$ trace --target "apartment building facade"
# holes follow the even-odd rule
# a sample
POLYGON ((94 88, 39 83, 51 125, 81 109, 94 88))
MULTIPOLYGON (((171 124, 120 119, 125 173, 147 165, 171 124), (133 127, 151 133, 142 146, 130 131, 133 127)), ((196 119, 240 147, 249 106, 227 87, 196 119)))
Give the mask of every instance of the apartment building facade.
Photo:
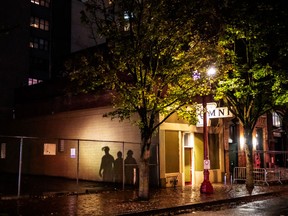
POLYGON ((65 57, 70 54, 71 16, 71 0, 58 1, 48 0, 17 0, 15 1, 4 1, 1 5, 1 19, 0 24, 3 32, 0 36, 0 71, 1 75, 0 112, 0 118, 13 118, 14 106, 14 90, 21 87, 36 84, 50 79, 59 75, 58 73, 61 69, 65 57))

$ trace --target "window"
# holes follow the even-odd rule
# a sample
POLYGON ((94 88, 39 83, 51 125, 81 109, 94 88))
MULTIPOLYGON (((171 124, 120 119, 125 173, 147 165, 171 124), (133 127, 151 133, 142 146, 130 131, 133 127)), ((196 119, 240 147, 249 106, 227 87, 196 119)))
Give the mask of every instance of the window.
POLYGON ((34 28, 37 28, 42 30, 49 31, 49 21, 42 19, 41 19, 37 17, 31 17, 30 20, 30 26, 34 28))
POLYGON ((179 142, 178 131, 165 131, 165 153, 166 169, 166 173, 172 173, 179 172, 179 159, 180 161, 179 154, 179 142))
POLYGON ((130 28, 130 21, 133 17, 133 13, 127 11, 125 12, 124 13, 124 23, 125 21, 124 31, 128 31, 130 28))
MULTIPOLYGON (((47 47, 46 49, 46 42, 48 42, 43 39, 39 39, 39 49, 43 50, 47 50, 49 48, 47 47)), ((47 43, 47 45, 48 45, 48 44, 47 43)))
POLYGON ((32 3, 39 5, 40 4, 40 0, 31 0, 31 4, 32 3))
POLYGON ((5 159, 6 157, 6 143, 1 143, 1 147, 0 152, 1 153, 0 157, 1 159, 5 159))
POLYGON ((50 7, 50 0, 40 0, 40 4, 41 6, 50 7))
POLYGON ((28 78, 28 85, 31 86, 29 85, 34 85, 42 82, 42 80, 32 78, 28 78))
POLYGON ((281 119, 279 115, 275 112, 272 113, 272 118, 273 126, 277 127, 281 127, 282 125, 281 119))
POLYGON ((184 146, 187 147, 193 147, 193 138, 191 133, 184 133, 183 138, 184 146))
POLYGON ((40 5, 46 7, 50 7, 50 0, 30 0, 31 2, 32 3, 38 5, 40 5))
POLYGON ((41 58, 35 57, 31 57, 30 60, 30 67, 32 71, 46 71, 49 67, 49 63, 48 59, 41 58))
POLYGON ((38 49, 39 45, 38 44, 38 38, 33 38, 35 39, 31 39, 30 42, 30 48, 38 49))
POLYGON ((35 17, 31 17, 30 20, 30 26, 35 28, 39 28, 39 18, 35 17))
POLYGON ((47 51, 48 49, 48 41, 44 39, 40 38, 31 38, 30 41, 30 45, 29 43, 30 48, 43 50, 47 51))

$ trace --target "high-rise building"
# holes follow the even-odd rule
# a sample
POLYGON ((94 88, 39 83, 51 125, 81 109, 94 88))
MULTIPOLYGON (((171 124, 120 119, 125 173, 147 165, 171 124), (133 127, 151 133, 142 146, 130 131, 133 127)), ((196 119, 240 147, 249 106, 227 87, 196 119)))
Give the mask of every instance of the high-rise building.
POLYGON ((65 57, 70 54, 71 46, 71 0, 63 0, 59 1, 47 0, 15 0, 13 1, 6 1, 2 2, 0 10, 0 72, 1 76, 0 83, 0 118, 5 118, 13 116, 14 96, 14 90, 19 87, 37 84, 43 81, 48 80, 59 75, 60 68, 65 57))

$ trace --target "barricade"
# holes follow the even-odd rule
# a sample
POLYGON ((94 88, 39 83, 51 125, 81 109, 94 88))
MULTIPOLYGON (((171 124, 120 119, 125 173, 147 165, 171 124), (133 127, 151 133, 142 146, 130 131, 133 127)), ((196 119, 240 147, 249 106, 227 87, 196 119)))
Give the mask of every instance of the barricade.
POLYGON ((277 168, 266 168, 266 181, 269 182, 278 182, 282 184, 281 179, 281 170, 277 168))
POLYGON ((278 168, 280 172, 280 177, 281 181, 288 181, 288 169, 284 167, 280 167, 278 168))
POLYGON ((245 181, 246 179, 246 167, 235 167, 233 171, 233 183, 234 183, 238 181, 245 181))
POLYGON ((266 175, 267 173, 265 169, 263 168, 254 168, 253 170, 253 174, 254 182, 257 183, 267 183, 265 184, 269 185, 267 181, 266 175))
MULTIPOLYGON (((269 185, 269 182, 278 182, 281 184, 282 184, 281 179, 281 172, 279 169, 275 168, 254 168, 253 170, 253 174, 254 182, 257 183, 264 183, 268 185, 269 185)), ((233 183, 234 183, 238 181, 246 181, 246 167, 235 167, 233 173, 233 183)))

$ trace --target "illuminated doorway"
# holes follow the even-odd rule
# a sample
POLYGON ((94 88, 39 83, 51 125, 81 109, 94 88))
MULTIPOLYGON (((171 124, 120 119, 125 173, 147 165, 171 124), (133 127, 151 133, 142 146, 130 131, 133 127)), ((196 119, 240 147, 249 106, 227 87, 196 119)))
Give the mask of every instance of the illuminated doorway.
POLYGON ((185 185, 192 185, 193 173, 193 133, 184 133, 183 136, 184 155, 184 173, 185 185))
POLYGON ((193 149, 194 148, 184 148, 184 165, 185 181, 185 185, 192 185, 192 170, 193 172, 192 165, 193 149))

